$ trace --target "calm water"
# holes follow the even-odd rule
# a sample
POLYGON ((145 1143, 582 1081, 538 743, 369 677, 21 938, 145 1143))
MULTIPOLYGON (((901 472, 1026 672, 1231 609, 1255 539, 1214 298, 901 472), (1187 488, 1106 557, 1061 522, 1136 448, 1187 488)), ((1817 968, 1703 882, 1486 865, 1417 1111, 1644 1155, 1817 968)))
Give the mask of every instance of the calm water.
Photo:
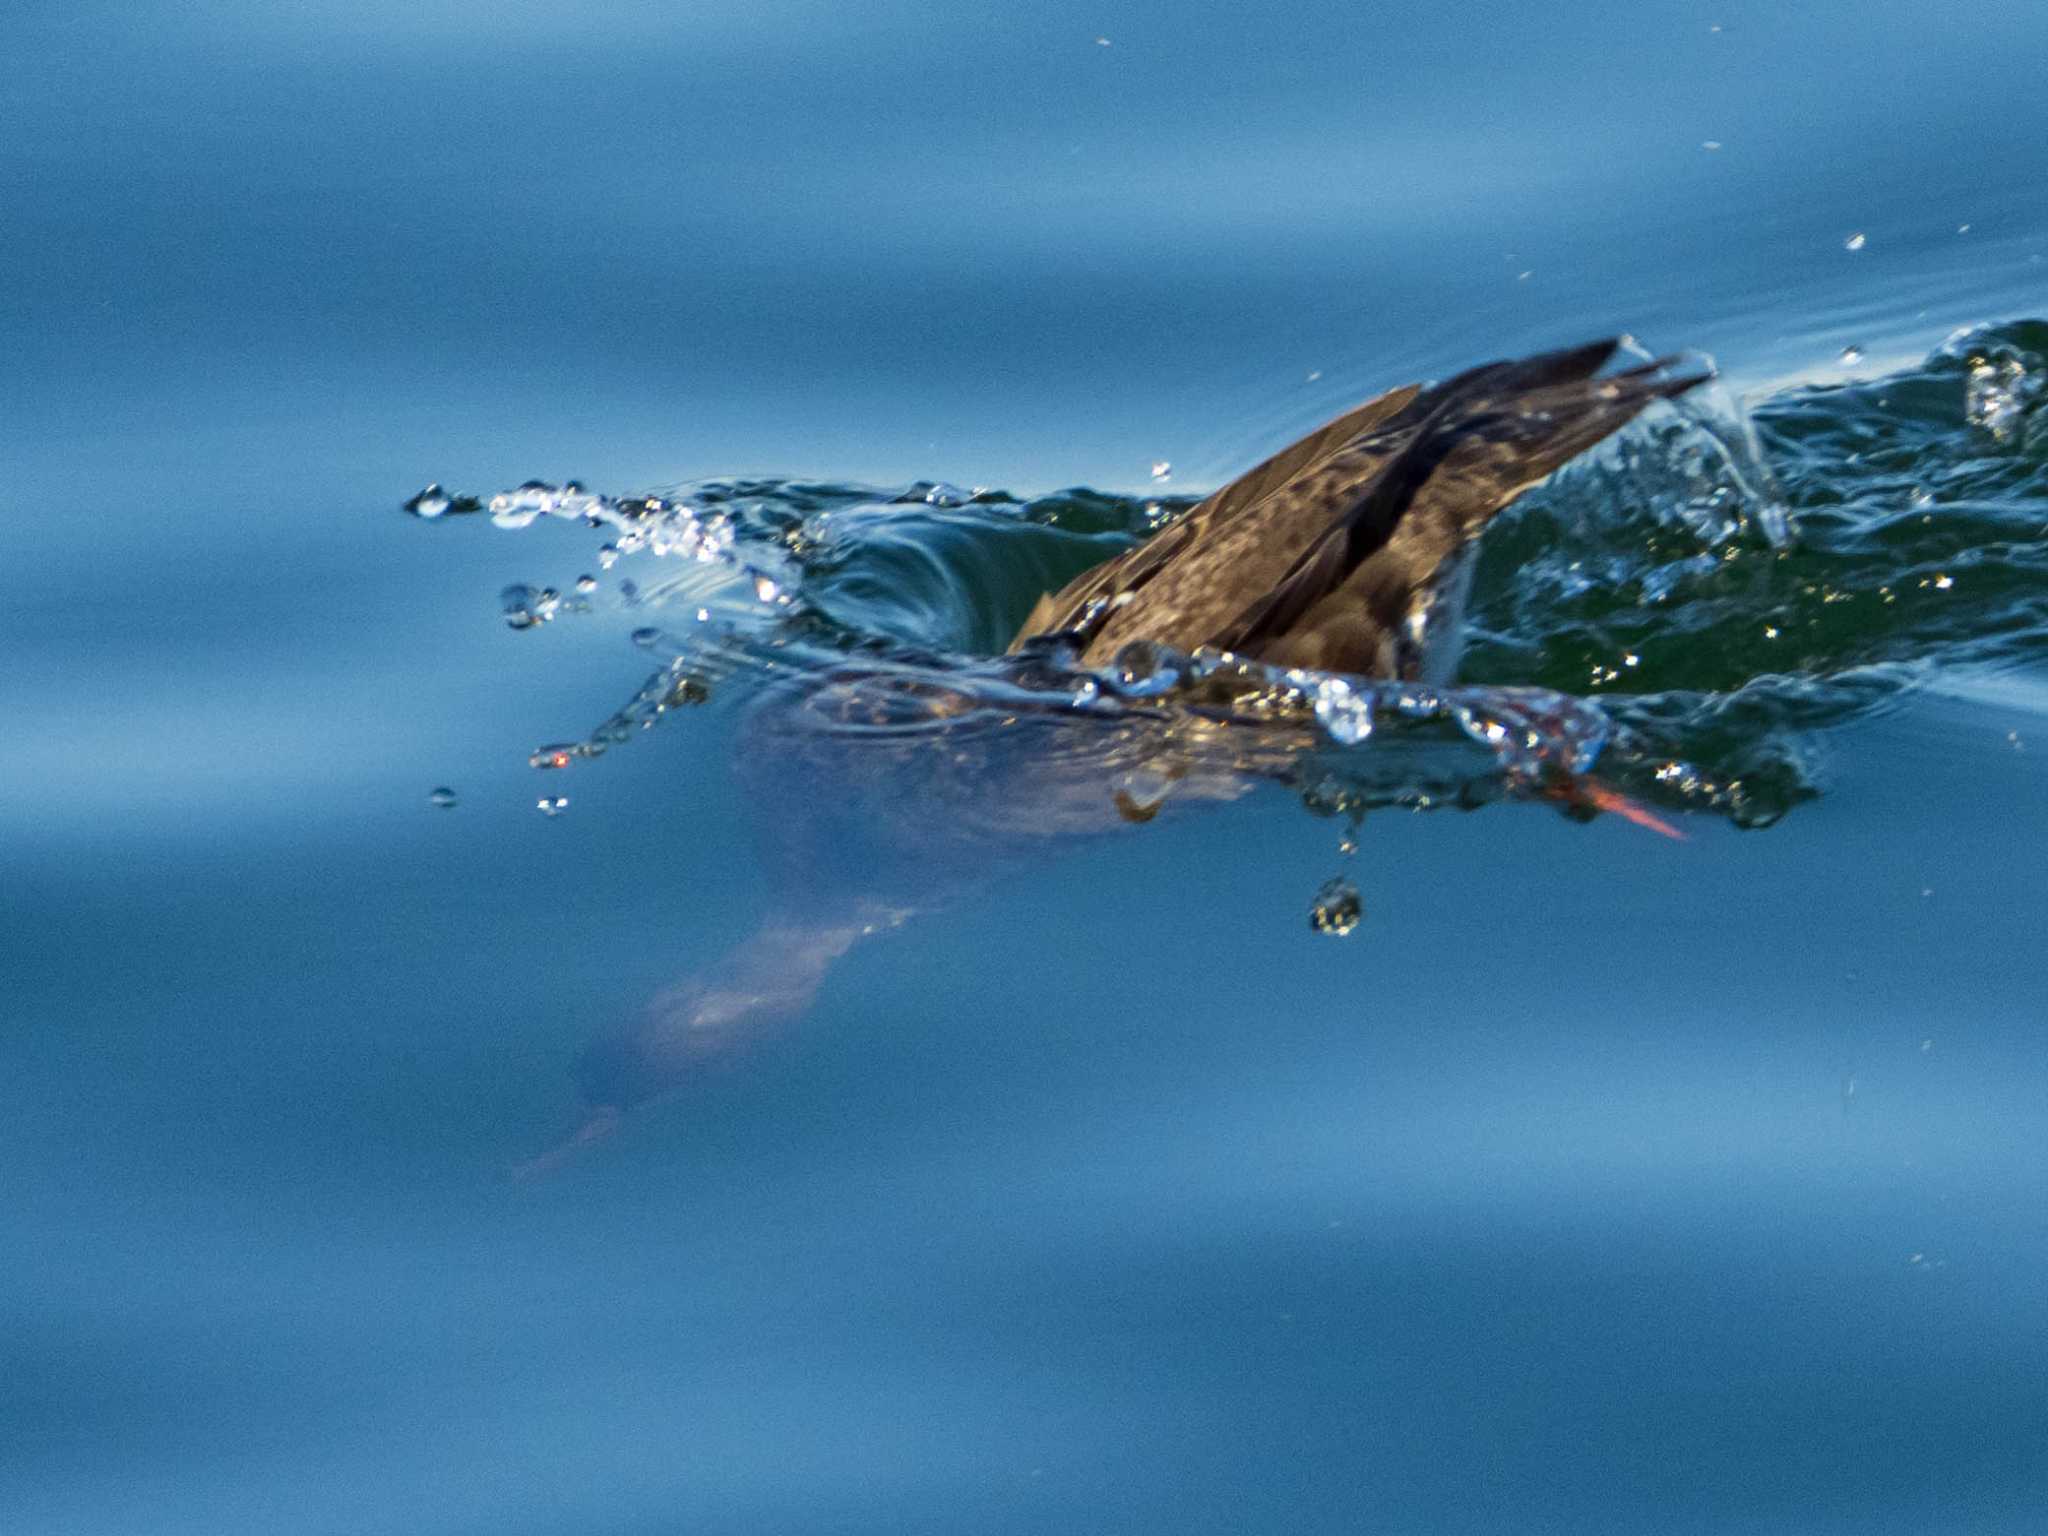
POLYGON ((828 5, 25 3, 0 20, 12 69, 0 95, 9 751, 0 762, 0 1220, 0 1530, 27 1532, 2035 1532, 2048 1513, 2048 1055, 2038 974, 2048 698, 2048 216, 2039 195, 2048 14, 2035 5, 1481 4, 1439 17, 1341 7, 828 5), (1490 538, 1474 601, 1473 725, 1544 699, 1545 750, 1600 724, 1603 776, 1687 835, 1561 815, 1454 725, 1382 707, 1371 738, 1340 750, 1294 707, 1266 771, 1193 773, 1142 826, 1113 814, 1111 785, 1151 808, 1138 709, 1071 703, 1084 678, 977 667, 1035 596, 1331 413, 1393 383, 1615 330, 1716 354, 1730 388, 1702 423, 1667 417, 1532 496, 1490 538), (689 507, 715 558, 600 546, 690 523, 489 515, 492 493, 575 474, 602 495, 689 507), (697 1061, 662 1051, 664 1008, 768 979, 805 994, 697 1061), (487 506, 423 522, 397 509, 430 480, 487 506), (828 661, 868 715, 805 709, 828 661), (974 706, 944 731, 909 706, 939 690, 974 706), (1025 746, 975 722, 1023 709, 1025 746))

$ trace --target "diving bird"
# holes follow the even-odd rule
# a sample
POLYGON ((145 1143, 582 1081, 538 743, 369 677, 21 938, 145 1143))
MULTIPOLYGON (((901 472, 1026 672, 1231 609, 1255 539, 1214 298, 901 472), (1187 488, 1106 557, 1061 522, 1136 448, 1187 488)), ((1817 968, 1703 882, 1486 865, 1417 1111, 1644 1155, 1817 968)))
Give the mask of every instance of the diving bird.
POLYGON ((1038 602, 1010 648, 1041 634, 1070 631, 1084 640, 1083 665, 1106 666, 1127 643, 1146 639, 1189 651, 1204 645, 1268 664, 1391 679, 1447 683, 1455 669, 1476 542, 1494 516, 1568 460, 1618 430, 1654 400, 1675 398, 1712 377, 1711 368, 1668 356, 1602 377, 1623 342, 1618 339, 1473 368, 1437 385, 1399 387, 1344 413, 1215 492, 1149 542, 1091 569, 1038 602))
MULTIPOLYGON (((593 1043, 577 1069, 589 1117, 570 1142, 526 1166, 536 1172, 612 1127, 626 1108, 672 1089, 807 1010, 827 973, 853 946, 944 903, 1011 855, 1151 817, 1115 786, 1136 771, 1172 784, 1179 803, 1230 801, 1261 780, 1285 779, 1314 738, 1300 726, 1240 729, 1196 718, 1108 717, 1064 707, 981 709, 970 693, 856 663, 782 681, 758 698, 741 731, 760 856, 773 892, 760 928, 708 968, 653 1000, 637 1023, 593 1043), (904 710, 938 731, 905 728, 904 710)), ((1352 409, 1219 489, 1150 541, 1090 569, 1039 601, 1009 649, 1060 635, 1084 668, 1104 668, 1137 641, 1189 652, 1205 646, 1269 665, 1429 683, 1450 681, 1475 548, 1488 523, 1524 491, 1659 400, 1675 398, 1712 377, 1710 368, 1669 357, 1602 374, 1623 346, 1617 339, 1475 368, 1437 385, 1400 387, 1352 409)), ((1599 785, 1571 785, 1574 801, 1672 831, 1599 785)))

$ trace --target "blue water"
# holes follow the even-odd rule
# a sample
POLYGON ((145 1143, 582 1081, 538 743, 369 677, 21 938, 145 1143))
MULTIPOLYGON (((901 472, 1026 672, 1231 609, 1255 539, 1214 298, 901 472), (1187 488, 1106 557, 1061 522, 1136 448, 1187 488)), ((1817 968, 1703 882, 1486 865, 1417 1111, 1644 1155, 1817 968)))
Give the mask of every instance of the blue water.
MULTIPOLYGON (((1880 475, 1878 404, 1957 328, 2048 313, 2048 217, 2038 193, 2048 12, 2023 4, 1466 6, 1453 14, 1121 4, 1032 8, 329 3, 25 4, 0 19, 10 85, 0 94, 9 750, 0 760, 0 1203, 0 1531, 97 1532, 2033 1532, 2048 1512, 2048 1066, 2036 965, 2048 709, 2026 538, 2048 432, 1989 434, 1950 398, 1880 475), (760 829, 831 807, 798 864, 806 893, 894 888, 890 848, 977 812, 827 756, 762 755, 742 678, 600 759, 538 774, 537 745, 582 739, 647 680, 646 555, 598 568, 599 530, 398 514, 429 480, 476 493, 575 474, 613 495, 743 473, 871 484, 1196 493, 1381 387, 1615 329, 1711 353, 1763 423, 1809 553, 1851 559, 1828 505, 1874 508, 1925 480, 1939 528, 1982 528, 2001 599, 1895 631, 1882 698, 1798 737, 1802 792, 1764 829, 1677 807, 1687 841, 1510 797, 1471 813, 1369 809, 1355 841, 1284 785, 1011 855, 837 963, 813 1004, 538 1173, 513 1176, 584 1123, 578 1060, 793 899, 760 829), (513 632, 497 594, 589 572, 592 612, 513 632), (1310 931, 1313 893, 1341 872, 1365 911, 1346 938, 1310 931)), ((1567 686, 1568 647, 1528 664, 1498 634, 1474 651, 1488 682, 1567 686)), ((1787 678, 1869 659, 1842 641, 1792 658, 1787 678)), ((1671 687, 1728 686, 1675 646, 1671 687)))

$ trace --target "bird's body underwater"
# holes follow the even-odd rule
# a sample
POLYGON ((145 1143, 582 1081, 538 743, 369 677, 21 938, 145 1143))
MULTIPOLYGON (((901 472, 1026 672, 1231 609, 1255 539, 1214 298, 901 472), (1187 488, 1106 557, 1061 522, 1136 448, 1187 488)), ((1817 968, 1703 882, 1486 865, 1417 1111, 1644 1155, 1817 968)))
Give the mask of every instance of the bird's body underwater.
MULTIPOLYGON (((591 1117, 578 1141, 608 1129, 623 1108, 672 1089, 750 1038, 805 1012, 831 965, 862 939, 938 906, 1016 852, 1150 818, 1126 787, 1137 777, 1171 785, 1176 802, 1232 800, 1258 782, 1286 778, 1314 738, 1299 729, 1238 729, 1192 710, 1102 716, 1068 709, 986 708, 948 684, 855 665, 788 680, 757 700, 741 739, 773 901, 759 931, 705 971, 653 1001, 635 1025, 591 1047, 579 1075, 591 1117)), ((1521 493, 1658 401, 1677 397, 1713 375, 1669 357, 1602 374, 1624 343, 1611 340, 1473 369, 1440 384, 1399 387, 1343 414, 1214 492, 1149 541, 1089 569, 1038 602, 1010 650, 1055 649, 1070 669, 1110 669, 1134 645, 1226 655, 1257 666, 1387 680, 1447 683, 1456 665, 1462 607, 1479 536, 1521 493)), ((1636 809, 1594 787, 1571 791, 1582 809, 1636 809)))

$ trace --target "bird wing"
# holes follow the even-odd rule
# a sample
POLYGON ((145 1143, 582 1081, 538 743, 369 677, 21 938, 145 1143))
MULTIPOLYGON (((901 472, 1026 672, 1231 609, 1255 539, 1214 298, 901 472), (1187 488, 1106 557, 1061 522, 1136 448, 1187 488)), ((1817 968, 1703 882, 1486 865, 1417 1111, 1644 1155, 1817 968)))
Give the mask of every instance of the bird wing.
POLYGON ((1666 359, 1596 379, 1620 344, 1611 339, 1572 349, 1484 365, 1430 387, 1407 386, 1368 401, 1288 447, 1218 491, 1152 541, 1089 571, 1038 604, 1017 640, 1093 621, 1082 659, 1099 666, 1131 639, 1150 639, 1188 649, 1207 644, 1277 663, 1383 675, 1410 675, 1416 660, 1400 653, 1404 626, 1495 514, 1567 460, 1623 425, 1652 400, 1675 396, 1711 375, 1666 359))

